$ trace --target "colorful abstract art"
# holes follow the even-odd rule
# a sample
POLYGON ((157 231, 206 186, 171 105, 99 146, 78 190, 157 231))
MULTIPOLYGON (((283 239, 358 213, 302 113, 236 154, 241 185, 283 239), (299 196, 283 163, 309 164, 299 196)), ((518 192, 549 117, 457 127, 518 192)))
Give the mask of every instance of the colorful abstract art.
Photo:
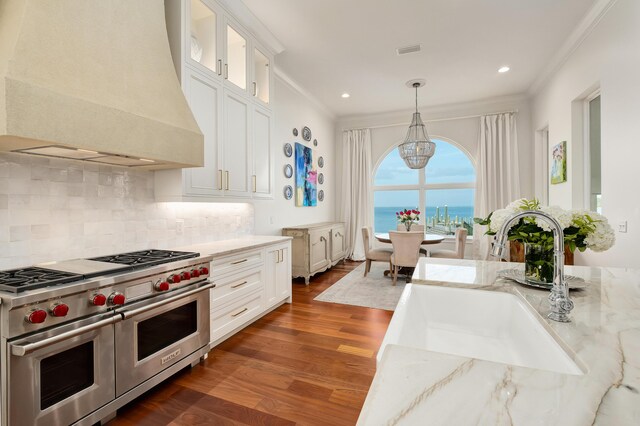
POLYGON ((567 146, 567 142, 563 141, 554 146, 552 150, 551 178, 551 184, 557 184, 562 183, 567 181, 567 158, 566 154, 567 146))
POLYGON ((295 173, 296 195, 295 203, 297 207, 310 206, 317 206, 317 172, 314 166, 312 149, 301 144, 295 142, 295 173))

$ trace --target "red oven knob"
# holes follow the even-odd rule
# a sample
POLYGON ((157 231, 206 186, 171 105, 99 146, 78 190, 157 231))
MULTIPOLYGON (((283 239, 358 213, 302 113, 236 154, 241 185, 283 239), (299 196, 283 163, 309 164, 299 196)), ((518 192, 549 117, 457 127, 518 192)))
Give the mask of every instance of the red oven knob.
POLYGON ((191 278, 191 274, 189 272, 185 271, 181 273, 180 276, 182 280, 190 280, 191 278))
POLYGON ((154 285, 154 289, 157 291, 168 291, 170 287, 169 283, 165 281, 160 281, 162 282, 158 282, 154 285))
POLYGON ((177 284, 175 283, 180 283, 181 279, 181 278, 179 275, 175 274, 170 276, 169 276, 167 280, 170 283, 177 284))
POLYGON ((45 320, 47 316, 47 312, 46 311, 41 309, 37 308, 33 309, 26 315, 25 320, 30 323, 35 324, 43 323, 45 320))
POLYGON ((196 278, 199 277, 200 273, 197 269, 195 269, 191 271, 190 272, 192 278, 196 278))
POLYGON ((90 303, 95 306, 101 306, 105 305, 107 301, 107 297, 103 294, 99 293, 92 295, 90 299, 90 303))
POLYGON ((63 303, 56 303, 54 304, 53 304, 50 311, 51 311, 52 316, 57 317, 65 317, 67 314, 69 310, 69 306, 63 303))
POLYGON ((110 295, 108 300, 109 304, 116 305, 123 305, 125 302, 125 297, 122 293, 116 292, 115 292, 110 295))
POLYGON ((199 271, 200 275, 207 275, 209 273, 209 269, 206 267, 201 267, 199 271))

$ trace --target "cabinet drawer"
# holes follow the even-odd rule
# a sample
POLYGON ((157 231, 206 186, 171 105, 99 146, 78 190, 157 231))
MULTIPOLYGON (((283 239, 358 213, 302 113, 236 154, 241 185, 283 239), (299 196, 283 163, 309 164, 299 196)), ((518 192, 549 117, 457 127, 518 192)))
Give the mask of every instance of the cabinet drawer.
POLYGON ((222 279, 215 281, 216 286, 211 290, 211 308, 218 308, 227 304, 234 299, 256 290, 262 288, 263 284, 263 271, 261 267, 256 267, 249 270, 236 274, 230 275, 222 279))
POLYGON ((258 290, 245 296, 223 308, 216 309, 212 309, 210 314, 211 322, 211 341, 215 341, 240 326, 251 320, 262 311, 262 291, 258 290))
POLYGON ((263 256, 261 250, 253 250, 255 251, 246 252, 219 258, 214 258, 211 263, 211 277, 216 283, 218 279, 232 273, 240 272, 259 265, 263 265, 263 256))

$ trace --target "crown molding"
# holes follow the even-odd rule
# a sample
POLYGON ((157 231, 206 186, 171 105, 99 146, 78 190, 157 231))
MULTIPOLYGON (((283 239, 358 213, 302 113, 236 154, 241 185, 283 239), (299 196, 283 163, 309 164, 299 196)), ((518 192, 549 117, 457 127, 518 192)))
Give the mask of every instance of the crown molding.
POLYGON ((273 69, 275 77, 279 79, 293 90, 297 92, 306 98, 321 112, 328 118, 336 122, 336 114, 329 108, 317 98, 304 88, 281 69, 276 65, 273 69))
POLYGON ((529 88, 528 93, 532 96, 537 93, 566 62, 575 51, 590 34, 600 21, 618 0, 598 0, 589 11, 556 53, 529 88))

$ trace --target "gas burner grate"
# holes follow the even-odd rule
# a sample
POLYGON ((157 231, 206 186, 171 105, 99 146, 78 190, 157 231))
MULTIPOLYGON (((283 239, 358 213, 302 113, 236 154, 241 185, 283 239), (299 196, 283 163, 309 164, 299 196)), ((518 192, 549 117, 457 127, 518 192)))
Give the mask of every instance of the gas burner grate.
POLYGON ((99 257, 88 259, 95 261, 128 265, 135 267, 143 267, 161 264, 191 258, 198 257, 200 253, 190 252, 186 252, 166 250, 143 250, 139 251, 126 253, 99 257))
POLYGON ((38 288, 68 283, 83 279, 82 275, 36 267, 28 267, 24 268, 4 271, 0 271, 0 291, 4 291, 17 293, 38 288))

